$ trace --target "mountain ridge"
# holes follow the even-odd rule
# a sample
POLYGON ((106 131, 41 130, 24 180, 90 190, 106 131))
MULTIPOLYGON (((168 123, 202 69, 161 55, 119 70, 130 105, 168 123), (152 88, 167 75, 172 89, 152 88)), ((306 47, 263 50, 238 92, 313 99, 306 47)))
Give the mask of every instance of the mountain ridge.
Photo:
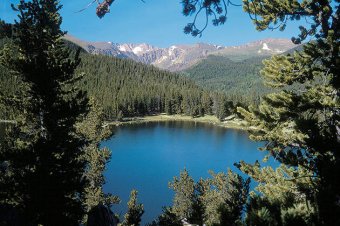
POLYGON ((75 43, 83 48, 88 52, 92 54, 96 54, 107 55, 122 58, 128 58, 141 63, 150 64, 162 69, 175 72, 178 71, 182 71, 193 66, 210 55, 216 55, 230 58, 232 60, 237 61, 259 56, 260 57, 283 53, 297 46, 288 39, 276 38, 270 38, 247 43, 243 45, 235 46, 224 46, 204 43, 188 44, 177 44, 164 48, 158 47, 145 43, 136 44, 132 43, 97 42, 92 42, 84 41, 66 34, 65 39, 75 43))

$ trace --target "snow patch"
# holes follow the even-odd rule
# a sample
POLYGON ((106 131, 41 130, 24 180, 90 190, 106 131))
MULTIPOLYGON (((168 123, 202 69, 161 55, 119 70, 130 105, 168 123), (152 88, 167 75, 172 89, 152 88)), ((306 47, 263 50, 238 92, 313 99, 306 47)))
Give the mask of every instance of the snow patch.
POLYGON ((173 54, 175 49, 177 49, 177 46, 171 46, 169 49, 168 54, 171 55, 173 54))
POLYGON ((132 49, 134 50, 132 50, 134 54, 137 54, 143 51, 143 49, 139 46, 136 47, 132 49))
POLYGON ((119 50, 123 52, 126 52, 127 51, 125 47, 126 46, 119 46, 119 50))
POLYGON ((109 42, 107 43, 111 45, 112 43, 113 42, 109 42))
POLYGON ((266 43, 263 43, 263 45, 262 49, 264 50, 271 51, 271 50, 266 43))

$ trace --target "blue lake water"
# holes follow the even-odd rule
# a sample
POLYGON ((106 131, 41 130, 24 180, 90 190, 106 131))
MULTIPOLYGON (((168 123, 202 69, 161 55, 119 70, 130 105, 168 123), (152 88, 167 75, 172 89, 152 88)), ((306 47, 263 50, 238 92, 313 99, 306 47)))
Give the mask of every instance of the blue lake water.
POLYGON ((162 206, 166 206, 171 205, 172 201, 173 193, 168 187, 168 182, 172 180, 173 176, 178 176, 181 170, 187 169, 192 177, 197 180, 201 177, 206 178, 209 176, 208 171, 212 170, 216 172, 225 171, 229 168, 235 171, 240 172, 232 165, 236 162, 243 160, 249 163, 253 163, 257 160, 261 161, 264 157, 266 153, 258 151, 258 147, 262 144, 249 140, 247 133, 242 131, 218 127, 201 123, 187 122, 161 122, 157 123, 148 123, 122 126, 117 128, 113 137, 101 144, 107 147, 112 151, 112 157, 111 161, 108 165, 105 175, 106 180, 105 191, 119 196, 122 200, 121 204, 113 206, 113 211, 123 216, 126 212, 130 191, 136 188, 139 192, 139 201, 143 203, 145 211, 142 222, 144 224, 150 222, 161 213, 162 206))

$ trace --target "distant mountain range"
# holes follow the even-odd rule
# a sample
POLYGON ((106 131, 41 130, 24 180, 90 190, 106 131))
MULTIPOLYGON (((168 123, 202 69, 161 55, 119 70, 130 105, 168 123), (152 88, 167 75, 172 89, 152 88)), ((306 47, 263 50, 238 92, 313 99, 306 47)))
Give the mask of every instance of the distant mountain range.
POLYGON ((219 46, 205 43, 201 43, 190 45, 174 45, 167 48, 159 48, 145 43, 139 44, 103 42, 89 42, 81 40, 67 34, 64 38, 84 48, 88 52, 94 54, 99 54, 113 56, 121 58, 128 58, 140 62, 153 65, 159 68, 171 71, 182 71, 191 67, 211 55, 226 57, 234 61, 243 61, 243 60, 255 57, 264 57, 282 53, 296 47, 289 39, 268 39, 252 42, 244 45, 236 46, 219 46))

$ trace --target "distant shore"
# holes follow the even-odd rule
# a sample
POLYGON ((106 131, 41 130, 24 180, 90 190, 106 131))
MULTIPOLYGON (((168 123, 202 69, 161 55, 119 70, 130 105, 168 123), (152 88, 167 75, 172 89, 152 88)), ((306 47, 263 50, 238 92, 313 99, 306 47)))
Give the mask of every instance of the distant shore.
POLYGON ((110 122, 106 125, 112 125, 119 126, 129 124, 134 124, 150 122, 156 122, 175 121, 196 122, 209 124, 226 128, 229 128, 242 130, 246 130, 249 128, 244 120, 237 119, 233 119, 221 121, 217 119, 217 117, 209 115, 208 116, 198 117, 192 118, 194 117, 189 116, 177 115, 172 115, 161 114, 157 115, 140 117, 137 117, 125 118, 121 121, 110 122))

